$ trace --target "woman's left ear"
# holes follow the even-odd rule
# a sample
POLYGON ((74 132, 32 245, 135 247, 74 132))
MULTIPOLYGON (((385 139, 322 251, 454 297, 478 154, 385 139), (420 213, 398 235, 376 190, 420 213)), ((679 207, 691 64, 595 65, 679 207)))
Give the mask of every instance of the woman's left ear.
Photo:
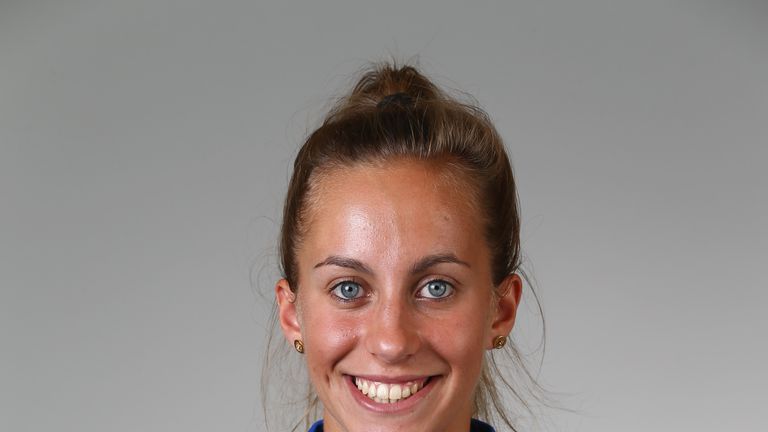
POLYGON ((496 313, 491 328, 493 336, 508 336, 514 325, 516 316, 516 312, 519 305, 522 293, 523 284, 519 275, 515 274, 511 274, 505 278, 497 288, 497 295, 494 300, 494 306, 496 306, 496 313))

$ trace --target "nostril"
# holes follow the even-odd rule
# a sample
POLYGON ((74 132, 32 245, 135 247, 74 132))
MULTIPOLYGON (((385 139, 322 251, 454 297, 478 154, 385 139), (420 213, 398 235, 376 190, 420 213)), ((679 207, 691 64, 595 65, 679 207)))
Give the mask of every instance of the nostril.
POLYGON ((371 353, 382 360, 390 362, 400 361, 410 357, 418 350, 418 341, 416 338, 402 337, 396 338, 381 338, 373 342, 372 345, 371 353))

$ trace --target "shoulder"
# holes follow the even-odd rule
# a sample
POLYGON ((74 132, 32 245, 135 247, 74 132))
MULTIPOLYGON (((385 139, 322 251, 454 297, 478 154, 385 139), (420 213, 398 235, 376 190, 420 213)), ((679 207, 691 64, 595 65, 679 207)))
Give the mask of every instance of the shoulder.
MULTIPOLYGON (((488 424, 476 419, 471 420, 470 432, 495 432, 495 430, 488 424)), ((312 425, 308 431, 309 432, 323 432, 323 421, 319 420, 312 425)))
POLYGON ((495 432, 495 431, 492 426, 488 424, 476 419, 472 419, 471 421, 470 432, 495 432))
POLYGON ((309 432, 323 432, 323 420, 319 420, 313 424, 308 431, 309 432))

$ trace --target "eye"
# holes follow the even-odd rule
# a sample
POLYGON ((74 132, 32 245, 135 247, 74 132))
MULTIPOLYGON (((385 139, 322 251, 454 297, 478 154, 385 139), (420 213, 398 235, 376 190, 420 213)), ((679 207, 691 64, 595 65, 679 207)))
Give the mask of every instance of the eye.
POLYGON ((359 283, 351 281, 344 281, 335 285, 332 291, 334 295, 342 300, 352 300, 363 296, 363 290, 359 283))
POLYGON ((440 299, 445 298, 449 296, 453 293, 454 288, 451 284, 445 281, 441 280, 433 280, 428 282, 420 289, 418 293, 419 297, 427 298, 440 299))

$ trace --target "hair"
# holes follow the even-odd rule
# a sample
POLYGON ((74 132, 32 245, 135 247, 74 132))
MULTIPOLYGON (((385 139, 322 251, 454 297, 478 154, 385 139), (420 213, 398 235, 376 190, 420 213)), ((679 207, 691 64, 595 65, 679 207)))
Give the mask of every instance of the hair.
MULTIPOLYGON (((520 231, 520 214, 512 168, 502 140, 487 114, 474 103, 461 101, 448 95, 412 66, 385 63, 375 65, 365 71, 349 94, 337 100, 320 126, 309 135, 296 156, 284 206, 279 248, 282 275, 295 293, 299 289, 298 280, 297 252, 307 231, 313 205, 313 193, 320 178, 336 168, 364 164, 380 165, 397 160, 414 160, 427 162, 467 185, 483 225, 484 236, 490 251, 492 279, 496 287, 508 276, 517 272, 527 279, 521 270, 520 231)), ((504 389, 526 410, 532 414, 526 396, 538 399, 543 391, 533 378, 514 343, 509 343, 504 349, 515 366, 503 369, 491 353, 486 354, 479 382, 474 397, 474 416, 491 421, 498 420, 516 432, 516 413, 508 411, 501 396, 504 389), (517 378, 506 376, 510 368, 523 373, 517 378)), ((318 400, 309 386, 304 424, 310 423, 309 413, 316 412, 318 400)), ((540 313, 541 306, 533 292, 540 313)))

